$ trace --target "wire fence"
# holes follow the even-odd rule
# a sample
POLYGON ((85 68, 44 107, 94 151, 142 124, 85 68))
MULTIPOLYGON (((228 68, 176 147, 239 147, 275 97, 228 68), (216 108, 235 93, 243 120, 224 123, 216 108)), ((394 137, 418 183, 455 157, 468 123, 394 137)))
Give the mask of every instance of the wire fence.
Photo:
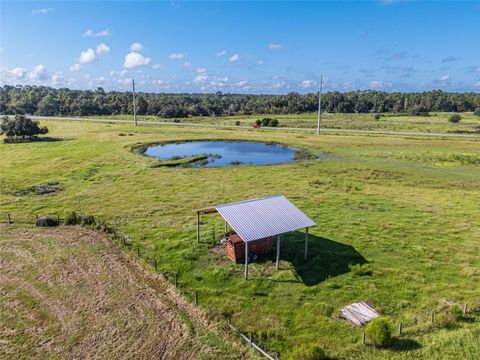
MULTIPOLYGON (((197 290, 189 288, 185 283, 181 282, 180 275, 177 270, 162 267, 160 262, 153 253, 139 242, 134 241, 132 237, 120 231, 106 221, 92 216, 79 216, 78 224, 106 234, 114 243, 118 245, 127 253, 136 257, 154 271, 162 276, 165 281, 166 281, 177 289, 178 293, 196 306, 201 306, 201 292, 197 290)), ((225 316, 225 320, 229 328, 249 345, 267 359, 276 360, 280 358, 280 353, 271 348, 267 353, 267 344, 264 340, 261 344, 256 342, 255 336, 251 333, 246 334, 232 325, 231 316, 225 316)), ((31 225, 36 223, 39 218, 37 214, 29 215, 14 213, 8 213, 4 214, 0 214, 0 223, 11 224, 31 225)), ((219 244, 219 240, 224 235, 215 225, 212 229, 201 231, 201 243, 205 243, 210 245, 219 244)), ((465 318, 469 313, 477 315, 480 311, 477 307, 470 308, 469 303, 463 303, 460 310, 465 318)), ((426 323, 434 326, 437 322, 436 315, 440 312, 434 309, 426 318, 426 323)), ((399 322, 396 336, 400 337, 405 336, 407 332, 403 322, 399 322)), ((60 224, 66 221, 58 214, 54 214, 49 216, 56 220, 60 224)), ((368 345, 367 342, 366 332, 361 332, 361 342, 364 346, 368 345)), ((456 305, 460 307, 460 304, 452 303, 446 300, 445 305, 448 306, 456 305)), ((194 242, 197 238, 193 235, 190 241, 194 242)))

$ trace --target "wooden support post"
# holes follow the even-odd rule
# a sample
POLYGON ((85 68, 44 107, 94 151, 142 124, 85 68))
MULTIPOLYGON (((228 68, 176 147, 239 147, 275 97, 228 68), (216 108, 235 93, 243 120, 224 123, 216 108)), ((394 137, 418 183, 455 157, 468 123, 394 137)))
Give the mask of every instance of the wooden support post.
POLYGON ((8 216, 8 223, 11 224, 12 223, 11 218, 11 216, 9 212, 7 216, 8 216))
POLYGON ((432 325, 435 321, 435 311, 432 311, 431 319, 432 325))
POLYGON ((276 249, 276 269, 279 269, 280 253, 280 235, 277 236, 276 249))
POLYGON ((465 316, 467 312, 467 305, 468 307, 467 303, 465 303, 463 309, 463 315, 465 316))
POLYGON ((403 325, 402 321, 401 323, 400 321, 399 328, 399 335, 402 335, 403 325))
POLYGON ((137 254, 139 258, 141 255, 140 251, 140 247, 137 247, 137 254))
POLYGON ((244 277, 246 281, 248 278, 248 256, 249 258, 248 249, 248 242, 245 242, 245 262, 244 277))
POLYGON ((157 259, 154 259, 154 268, 156 272, 157 270, 157 259))
POLYGON ((195 305, 198 305, 198 292, 195 292, 195 305))
POLYGON ((175 271, 174 276, 175 289, 176 288, 178 287, 178 275, 175 271))
POLYGON ((252 347, 252 335, 253 334, 249 333, 249 342, 252 347))
POLYGON ((366 343, 366 336, 365 332, 363 332, 362 337, 362 345, 365 345, 366 343))
POLYGON ((308 238, 309 232, 308 234, 309 229, 310 228, 306 227, 305 240, 305 247, 304 260, 307 260, 308 252, 308 238))
POLYGON ((200 213, 201 212, 197 211, 197 243, 201 242, 200 241, 200 213))
POLYGON ((224 236, 226 239, 227 235, 227 223, 225 220, 224 227, 224 236))

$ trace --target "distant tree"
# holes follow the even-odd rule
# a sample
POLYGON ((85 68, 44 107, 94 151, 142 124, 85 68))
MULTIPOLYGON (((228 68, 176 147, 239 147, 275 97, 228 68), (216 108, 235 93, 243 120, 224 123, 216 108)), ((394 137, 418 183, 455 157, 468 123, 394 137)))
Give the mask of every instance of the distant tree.
POLYGON ((480 107, 477 107, 474 111, 474 113, 476 116, 480 116, 480 107))
POLYGON ((60 109, 60 105, 58 101, 55 97, 50 94, 41 99, 38 105, 37 111, 35 112, 37 115, 48 116, 54 116, 58 114, 60 109))
POLYGON ((37 121, 32 120, 24 115, 16 115, 13 119, 6 116, 3 117, 0 124, 0 133, 7 137, 6 141, 8 142, 12 141, 16 138, 20 138, 23 140, 28 139, 30 140, 37 135, 49 133, 47 127, 40 127, 37 121))
POLYGON ((452 123, 456 123, 460 122, 461 118, 462 117, 458 114, 453 114, 451 115, 450 115, 448 120, 452 123))

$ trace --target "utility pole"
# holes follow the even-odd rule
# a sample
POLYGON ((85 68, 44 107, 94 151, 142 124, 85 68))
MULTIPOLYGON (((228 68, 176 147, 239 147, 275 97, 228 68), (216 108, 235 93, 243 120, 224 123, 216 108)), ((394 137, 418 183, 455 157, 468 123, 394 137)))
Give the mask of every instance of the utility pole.
POLYGON ((323 80, 323 76, 321 76, 320 81, 319 101, 318 108, 318 112, 317 129, 317 136, 320 132, 321 120, 321 104, 322 94, 323 80))
POLYGON ((136 107, 135 89, 135 86, 134 79, 132 79, 132 86, 133 98, 133 102, 134 120, 134 125, 136 126, 139 124, 137 124, 136 107))

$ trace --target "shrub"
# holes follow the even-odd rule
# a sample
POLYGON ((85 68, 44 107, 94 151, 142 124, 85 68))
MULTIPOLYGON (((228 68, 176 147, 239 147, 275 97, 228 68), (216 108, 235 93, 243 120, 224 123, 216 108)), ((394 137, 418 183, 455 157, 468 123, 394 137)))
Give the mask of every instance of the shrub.
POLYGON ((44 134, 48 133, 48 128, 39 126, 37 121, 35 121, 23 115, 14 115, 16 116, 12 119, 7 116, 3 117, 0 123, 0 134, 7 136, 6 142, 11 142, 15 140, 15 139, 30 140, 40 134, 44 134))
POLYGON ((48 216, 44 216, 39 218, 36 220, 36 226, 39 227, 53 227, 58 225, 58 220, 55 218, 53 218, 48 216))
POLYGON ((349 264, 348 267, 354 276, 368 276, 373 274, 373 270, 371 265, 369 264, 349 264))
POLYGON ((365 331, 366 337, 376 346, 386 346, 390 344, 392 340, 392 331, 390 323, 388 319, 384 317, 380 317, 373 320, 366 326, 365 331))
POLYGON ((381 118, 381 114, 377 113, 374 114, 374 119, 377 120, 379 120, 381 118))
POLYGON ((456 326, 457 321, 463 317, 463 315, 462 310, 456 305, 454 305, 450 307, 445 311, 440 313, 436 316, 436 325, 441 328, 452 328, 456 326))
POLYGON ((474 115, 479 116, 480 116, 480 107, 476 107, 478 108, 475 108, 474 113, 474 115))
POLYGON ((74 225, 78 223, 79 219, 75 211, 71 211, 65 214, 65 221, 64 221, 66 225, 74 225))
POLYGON ((256 120, 255 121, 255 125, 260 126, 262 125, 262 120, 258 119, 256 120))
POLYGON ((264 118, 262 119, 261 120, 261 126, 268 127, 270 123, 271 119, 269 118, 264 118))
POLYGON ((450 115, 450 116, 448 120, 452 123, 456 123, 460 122, 461 118, 462 117, 458 114, 454 114, 450 115))
POLYGON ((292 352, 291 359, 300 360, 315 360, 326 359, 328 358, 325 354, 324 350, 320 347, 318 345, 312 346, 309 347, 305 345, 302 345, 298 347, 292 352))
POLYGON ((278 127, 279 123, 280 122, 276 119, 271 119, 270 124, 269 126, 272 127, 278 127))
POLYGON ((410 110, 410 115, 415 116, 429 116, 429 112, 428 111, 425 107, 417 105, 410 110))
POLYGON ((95 220, 94 216, 92 215, 84 215, 86 216, 82 216, 81 220, 81 224, 84 225, 90 225, 94 224, 95 220))
POLYGON ((240 126, 241 123, 238 119, 236 122, 235 120, 235 125, 238 126, 240 126))

